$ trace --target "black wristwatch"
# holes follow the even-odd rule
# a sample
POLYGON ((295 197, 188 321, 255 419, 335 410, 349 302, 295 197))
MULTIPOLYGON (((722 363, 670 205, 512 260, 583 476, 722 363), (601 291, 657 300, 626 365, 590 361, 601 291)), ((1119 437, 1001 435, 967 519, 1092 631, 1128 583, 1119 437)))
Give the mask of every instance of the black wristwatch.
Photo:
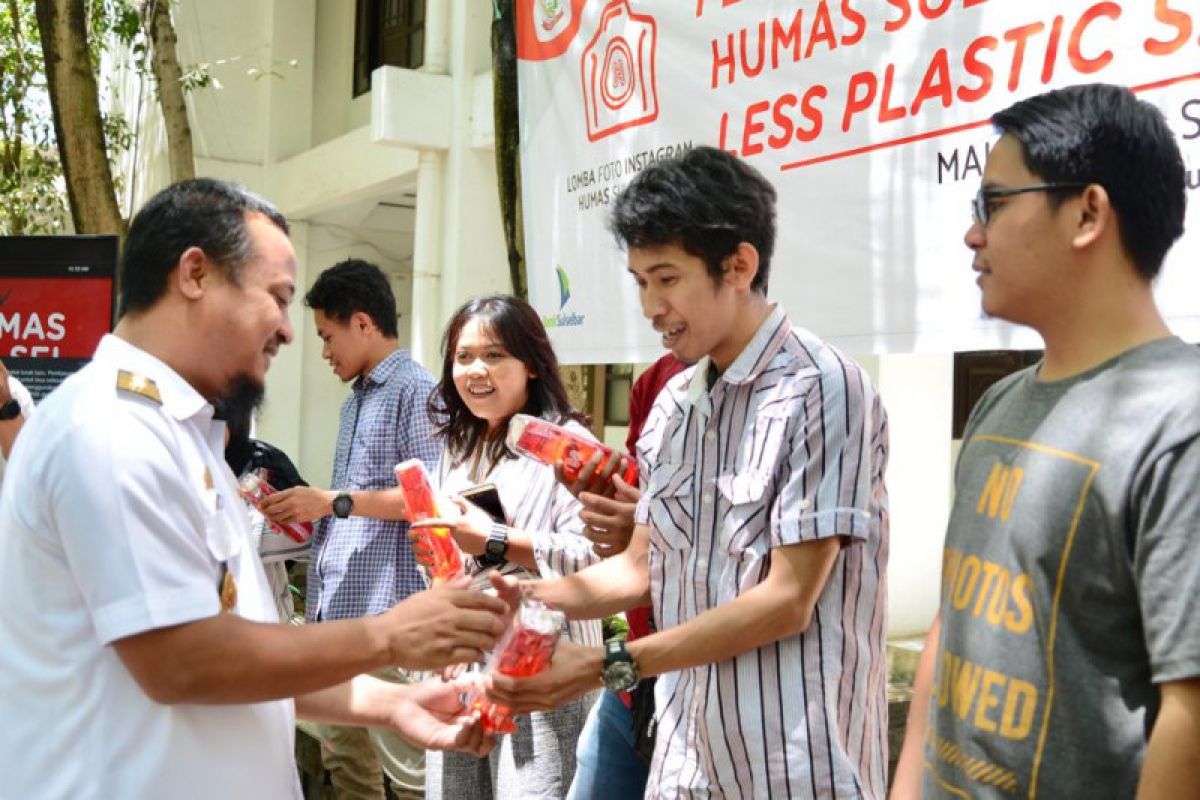
POLYGON ((485 543, 484 553, 475 558, 480 567, 496 567, 507 563, 506 553, 508 549, 508 529, 506 525, 497 522, 492 524, 488 538, 485 543))
POLYGON ((605 643, 605 655, 603 665, 602 677, 605 687, 613 692, 627 691, 635 686, 639 680, 639 676, 636 664, 626 648, 625 640, 620 638, 612 638, 605 643))
POLYGON ((345 492, 341 492, 335 496, 332 502, 332 508, 334 516, 340 519, 344 519, 350 516, 354 506, 354 501, 350 494, 345 492))
POLYGON ((7 421, 12 420, 21 415, 22 411, 20 404, 16 398, 10 398, 7 402, 0 406, 0 421, 7 421))

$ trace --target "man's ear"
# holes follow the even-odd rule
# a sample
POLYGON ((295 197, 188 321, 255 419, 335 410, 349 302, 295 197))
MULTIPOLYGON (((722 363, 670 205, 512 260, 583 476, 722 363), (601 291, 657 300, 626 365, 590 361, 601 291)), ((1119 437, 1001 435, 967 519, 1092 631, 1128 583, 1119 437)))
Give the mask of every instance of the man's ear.
POLYGON ((189 300, 197 300, 201 298, 208 283, 212 278, 211 271, 216 268, 209 260, 203 250, 198 247, 190 247, 184 251, 180 257, 176 271, 176 280, 182 295, 189 300))
POLYGON ((347 323, 349 328, 356 334, 366 334, 373 330, 377 330, 377 327, 373 319, 366 312, 360 311, 355 311, 350 316, 347 323))
POLYGON ((727 256, 723 264, 725 282, 737 289, 749 289, 758 271, 759 263, 759 256, 756 248, 748 242, 740 242, 734 252, 727 256))
POLYGON ((1071 217, 1072 231, 1072 245, 1077 249, 1085 249, 1103 237, 1111 228, 1114 234, 1116 221, 1110 199, 1106 190, 1100 184, 1094 183, 1088 185, 1079 196, 1077 213, 1071 217))

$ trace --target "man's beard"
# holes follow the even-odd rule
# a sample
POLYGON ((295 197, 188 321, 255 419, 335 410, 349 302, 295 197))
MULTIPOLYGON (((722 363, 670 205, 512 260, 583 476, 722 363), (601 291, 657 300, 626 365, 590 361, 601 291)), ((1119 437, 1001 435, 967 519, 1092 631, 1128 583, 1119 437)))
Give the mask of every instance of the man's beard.
POLYGON ((214 405, 218 410, 218 415, 225 420, 241 416, 248 418, 255 412, 262 403, 265 391, 265 385, 245 372, 235 376, 228 382, 222 395, 214 401, 214 405))

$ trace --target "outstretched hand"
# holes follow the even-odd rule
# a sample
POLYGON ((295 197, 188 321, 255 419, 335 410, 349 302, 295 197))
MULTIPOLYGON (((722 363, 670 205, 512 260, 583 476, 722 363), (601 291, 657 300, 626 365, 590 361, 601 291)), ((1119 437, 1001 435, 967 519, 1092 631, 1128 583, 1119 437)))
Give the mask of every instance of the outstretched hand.
POLYGON ((467 681, 457 679, 449 682, 434 679, 408 686, 392 711, 391 725, 396 732, 410 742, 425 749, 458 751, 485 757, 494 745, 494 738, 484 733, 477 714, 470 714, 463 702, 463 695, 471 688, 467 681))
POLYGON ((460 577, 440 586, 411 595, 388 611, 374 619, 386 638, 392 664, 414 670, 439 669, 452 664, 478 662, 492 648, 504 629, 510 609, 506 601, 469 588, 470 578, 460 577))
POLYGON ((602 688, 601 677, 603 662, 603 648, 587 647, 563 640, 557 644, 550 667, 539 674, 525 678, 517 678, 497 673, 490 673, 485 677, 488 698, 510 708, 515 713, 552 710, 590 691, 602 688))
POLYGON ((274 493, 263 498, 260 505, 261 512, 272 521, 280 524, 312 522, 331 513, 332 500, 337 493, 313 487, 297 486, 274 493))

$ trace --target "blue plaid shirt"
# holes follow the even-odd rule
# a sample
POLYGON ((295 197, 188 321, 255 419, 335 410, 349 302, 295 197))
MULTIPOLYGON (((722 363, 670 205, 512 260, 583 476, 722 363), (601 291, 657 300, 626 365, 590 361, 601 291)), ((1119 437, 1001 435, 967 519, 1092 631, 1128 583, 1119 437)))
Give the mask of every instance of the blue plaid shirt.
MULTIPOLYGON (((342 408, 331 486, 334 490, 359 491, 381 490, 395 486, 394 465, 410 458, 420 458, 434 475, 442 447, 427 413, 427 401, 436 383, 430 374, 401 349, 381 361, 366 378, 359 376, 342 408)), ((407 523, 352 516, 342 520, 329 515, 318 522, 313 539, 308 578, 306 614, 309 621, 346 619, 381 613, 425 586, 406 536, 407 523)))

